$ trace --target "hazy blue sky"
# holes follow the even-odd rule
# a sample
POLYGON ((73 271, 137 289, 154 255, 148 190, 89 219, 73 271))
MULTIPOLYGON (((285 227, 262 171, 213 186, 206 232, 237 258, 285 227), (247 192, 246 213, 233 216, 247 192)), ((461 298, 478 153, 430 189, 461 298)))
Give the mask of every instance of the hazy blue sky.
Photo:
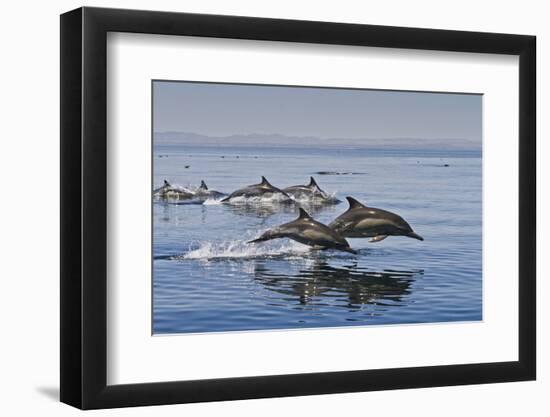
POLYGON ((175 131, 190 132, 214 136, 257 133, 296 136, 316 136, 322 138, 408 138, 481 140, 481 118, 482 96, 478 95, 405 92, 268 86, 154 81, 154 132, 175 131))

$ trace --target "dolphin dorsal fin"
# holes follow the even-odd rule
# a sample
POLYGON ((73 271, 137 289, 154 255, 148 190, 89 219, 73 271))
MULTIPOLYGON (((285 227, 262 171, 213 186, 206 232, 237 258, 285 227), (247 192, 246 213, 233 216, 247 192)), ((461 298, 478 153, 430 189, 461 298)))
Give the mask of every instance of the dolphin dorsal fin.
POLYGON ((298 219, 312 219, 312 218, 304 209, 300 207, 299 210, 299 215, 298 219))
POLYGON ((310 177, 310 182, 308 186, 308 187, 313 188, 319 188, 319 187, 314 178, 312 177, 310 177))
POLYGON ((261 180, 262 178, 261 185, 269 186, 272 187, 272 186, 267 179, 263 176, 262 175, 261 180))
POLYGON ((366 206, 352 197, 348 196, 345 198, 348 200, 349 204, 350 205, 348 210, 354 209, 357 208, 365 208, 366 206))
POLYGON ((164 180, 164 185, 166 186, 170 186, 170 184, 165 178, 164 180))
POLYGON ((199 188, 203 190, 208 190, 208 188, 204 181, 205 180, 201 180, 201 183, 199 188))

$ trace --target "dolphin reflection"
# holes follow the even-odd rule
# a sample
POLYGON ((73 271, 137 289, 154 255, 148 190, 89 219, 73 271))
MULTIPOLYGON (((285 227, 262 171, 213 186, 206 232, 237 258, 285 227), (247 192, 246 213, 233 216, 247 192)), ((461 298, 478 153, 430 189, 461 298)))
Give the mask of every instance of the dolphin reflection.
POLYGON ((332 297, 331 305, 338 305, 348 308, 365 304, 375 304, 382 306, 386 303, 394 306, 404 302, 406 298, 411 292, 411 286, 414 281, 423 274, 423 270, 409 271, 386 270, 380 271, 375 271, 360 267, 354 262, 348 265, 332 266, 324 259, 315 259, 312 264, 300 267, 295 273, 289 272, 287 268, 282 268, 279 274, 275 268, 271 269, 265 262, 257 262, 254 271, 254 279, 269 290, 296 299, 300 304, 305 305, 311 303, 322 303, 332 297), (339 302, 335 304, 334 301, 344 301, 344 303, 339 302))
MULTIPOLYGON (((265 202, 266 203, 250 204, 235 204, 231 205, 225 204, 223 205, 225 209, 237 215, 261 218, 268 218, 274 215, 281 214, 281 213, 294 215, 296 211, 296 207, 292 205, 281 205, 281 204, 265 202)), ((336 213, 336 209, 332 206, 322 203, 309 202, 307 203, 300 203, 299 206, 303 208, 311 214, 314 215, 321 212, 327 212, 336 213)))

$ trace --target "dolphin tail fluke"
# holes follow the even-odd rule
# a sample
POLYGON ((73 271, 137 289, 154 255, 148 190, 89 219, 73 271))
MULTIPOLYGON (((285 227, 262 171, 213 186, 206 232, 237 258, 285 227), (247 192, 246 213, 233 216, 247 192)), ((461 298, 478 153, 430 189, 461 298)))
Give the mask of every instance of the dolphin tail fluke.
POLYGON ((166 186, 170 186, 170 184, 165 178, 164 180, 164 185, 166 186))
POLYGON ((203 181, 205 180, 201 180, 201 183, 199 188, 203 190, 208 190, 208 188, 205 182, 203 181))
POLYGON ((406 235, 406 236, 412 238, 422 241, 424 241, 424 238, 414 232, 411 232, 406 235))

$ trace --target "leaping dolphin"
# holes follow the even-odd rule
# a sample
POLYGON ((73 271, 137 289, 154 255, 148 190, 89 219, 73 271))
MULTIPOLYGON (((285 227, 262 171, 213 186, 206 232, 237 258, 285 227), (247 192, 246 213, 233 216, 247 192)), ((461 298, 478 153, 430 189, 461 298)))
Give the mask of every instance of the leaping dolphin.
POLYGON ((199 187, 195 193, 195 195, 199 197, 216 198, 220 198, 226 196, 226 194, 218 191, 212 190, 210 190, 204 181, 205 180, 201 180, 201 183, 199 187))
POLYGON ((163 184, 162 186, 154 190, 153 193, 156 195, 158 195, 164 192, 168 189, 172 187, 170 183, 165 179, 164 178, 163 184))
POLYGON ((270 184, 266 178, 263 175, 261 183, 248 186, 235 191, 221 201, 230 203, 235 201, 236 198, 251 198, 255 197, 264 198, 271 198, 275 197, 277 198, 276 202, 283 203, 287 203, 293 201, 289 195, 282 190, 270 184))
POLYGON ((411 227, 403 218, 396 214, 380 209, 366 206, 350 196, 346 197, 350 205, 349 209, 329 224, 329 227, 343 236, 355 238, 371 237, 370 242, 378 242, 390 236, 405 236, 423 241, 424 239, 413 231, 411 227))
POLYGON ((299 217, 293 221, 276 227, 266 231, 259 238, 252 240, 246 243, 254 243, 281 238, 288 238, 303 244, 311 246, 316 249, 332 249, 344 251, 352 253, 357 253, 351 249, 348 242, 339 234, 325 225, 314 220, 303 208, 299 208, 299 217))
POLYGON ((297 185, 288 187, 282 190, 294 198, 298 200, 306 200, 314 202, 332 203, 337 204, 341 201, 333 197, 328 194, 320 188, 313 177, 310 177, 310 181, 308 185, 297 185))
POLYGON ((153 191, 153 196, 163 199, 174 199, 178 200, 189 199, 193 198, 193 193, 189 191, 179 188, 173 186, 165 179, 163 185, 153 191))

